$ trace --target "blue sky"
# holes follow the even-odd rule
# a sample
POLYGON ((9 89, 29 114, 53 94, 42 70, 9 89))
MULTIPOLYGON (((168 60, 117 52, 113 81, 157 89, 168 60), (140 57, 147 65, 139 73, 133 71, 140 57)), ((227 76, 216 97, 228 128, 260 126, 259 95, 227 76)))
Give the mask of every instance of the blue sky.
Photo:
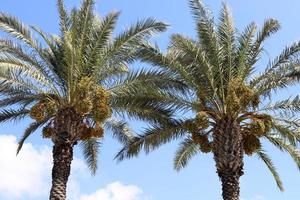
MULTIPOLYGON (((170 199, 177 200, 187 199, 192 200, 206 199, 217 200, 221 198, 221 192, 220 183, 216 174, 213 160, 211 155, 198 155, 192 160, 187 168, 178 173, 173 170, 172 162, 177 143, 176 142, 166 145, 147 156, 143 154, 136 158, 122 162, 118 164, 112 159, 114 155, 121 146, 109 137, 105 139, 101 149, 99 169, 95 177, 90 176, 82 163, 80 149, 76 150, 75 168, 71 178, 70 193, 76 193, 79 200, 89 200, 98 195, 105 200, 166 200, 170 199), (114 196, 115 193, 122 194, 123 197, 114 196)), ((27 141, 28 143, 23 156, 17 157, 0 147, 0 158, 6 162, 5 167, 0 167, 0 200, 15 199, 23 199, 30 200, 46 198, 49 185, 39 188, 36 183, 43 183, 49 180, 51 157, 50 151, 51 145, 48 141, 41 139, 39 131, 27 141), (14 189, 10 188, 14 183, 10 175, 18 177, 24 182, 14 189), (12 182, 10 186, 4 184, 3 177, 12 182), (29 173, 28 178, 23 173, 29 173), (35 158, 31 162, 30 157, 35 158)), ((118 10, 122 11, 117 30, 121 30, 139 19, 153 16, 171 25, 168 31, 153 38, 164 50, 166 46, 171 33, 182 33, 189 36, 195 36, 194 25, 187 5, 187 0, 97 0, 96 8, 98 13, 102 16, 113 10, 118 10)), ((300 7, 300 2, 296 0, 283 1, 261 0, 244 1, 236 0, 228 0, 234 16, 236 26, 240 30, 253 21, 261 25, 264 20, 271 17, 280 20, 282 27, 281 31, 265 44, 267 50, 264 61, 277 55, 284 46, 300 38, 300 18, 298 14, 300 7)), ((299 199, 300 174, 295 165, 289 157, 270 146, 266 147, 272 157, 281 175, 286 190, 282 194, 277 188, 271 176, 261 161, 254 157, 245 159, 245 174, 241 180, 241 197, 245 200, 292 200, 299 199)), ((58 18, 54 0, 10 0, 1 2, 0 10, 15 15, 27 24, 37 25, 49 33, 58 33, 58 18)), ((0 144, 5 144, 11 149, 15 149, 15 138, 9 135, 20 137, 27 121, 23 123, 1 125, 0 134, 0 144)), ((215 14, 218 14, 222 0, 209 1, 205 0, 207 4, 215 14)), ((66 0, 67 7, 71 7, 79 4, 79 0, 66 0)), ((298 94, 298 86, 288 93, 292 95, 298 94)), ((131 122, 135 129, 140 130, 140 124, 136 122, 131 122)), ((286 96, 287 92, 281 92, 277 96, 286 96)), ((262 62, 258 67, 263 68, 266 62, 262 62)), ((70 196, 70 200, 77 199, 70 196)))

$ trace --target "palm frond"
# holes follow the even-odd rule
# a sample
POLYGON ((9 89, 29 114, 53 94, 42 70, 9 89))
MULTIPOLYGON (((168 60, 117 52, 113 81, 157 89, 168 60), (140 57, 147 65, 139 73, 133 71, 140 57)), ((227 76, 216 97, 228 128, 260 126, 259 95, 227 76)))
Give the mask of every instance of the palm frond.
POLYGON ((263 81, 271 81, 269 80, 264 80, 267 79, 271 73, 273 77, 274 75, 274 71, 278 68, 282 68, 282 70, 287 70, 292 68, 290 64, 291 62, 292 64, 299 54, 300 50, 300 42, 296 42, 291 45, 286 47, 279 56, 274 59, 274 61, 269 63, 265 71, 259 76, 253 80, 252 81, 252 85, 254 85, 258 84, 263 81))
MULTIPOLYGON (((166 30, 167 25, 161 22, 157 22, 156 20, 150 18, 150 19, 143 20, 139 21, 128 29, 115 37, 114 41, 103 50, 103 56, 101 59, 102 64, 98 65, 101 66, 106 63, 110 60, 114 60, 111 58, 118 58, 118 56, 127 55, 129 51, 130 52, 134 51, 145 42, 145 39, 147 39, 154 34, 157 33, 161 32, 166 30)), ((95 69, 94 76, 98 73, 98 69, 95 69)), ((128 57, 127 60, 133 59, 133 57, 128 57)), ((136 55, 133 53, 129 54, 132 55, 136 55)))
POLYGON ((262 28, 261 31, 259 31, 255 41, 254 41, 251 53, 249 60, 249 65, 253 66, 257 61, 259 57, 259 56, 263 50, 262 45, 264 41, 272 35, 276 33, 280 28, 280 25, 278 21, 274 19, 267 19, 264 23, 262 28))
POLYGON ((129 144, 123 146, 121 150, 115 155, 114 159, 118 161, 116 162, 119 162, 125 159, 128 159, 138 155, 138 153, 142 150, 143 146, 143 141, 138 137, 134 137, 130 142, 129 144))
POLYGON ((174 52, 170 51, 169 50, 167 54, 162 53, 157 46, 155 46, 149 43, 145 43, 141 49, 140 49, 138 54, 137 57, 142 60, 141 61, 149 63, 154 66, 159 66, 163 68, 168 71, 172 72, 179 80, 183 80, 187 83, 196 90, 198 87, 197 82, 194 78, 190 72, 190 67, 188 66, 183 66, 177 59, 178 55, 174 52))
POLYGON ((192 139, 188 138, 186 138, 179 146, 178 150, 176 152, 174 160, 174 166, 175 170, 179 171, 180 170, 186 166, 191 158, 196 154, 199 152, 199 147, 192 139))
POLYGON ((94 0, 84 0, 82 3, 81 7, 79 10, 78 15, 78 19, 79 21, 77 26, 80 30, 79 34, 76 34, 77 38, 78 47, 78 51, 81 53, 78 55, 84 55, 85 47, 87 46, 91 30, 92 30, 91 27, 93 24, 94 19, 94 15, 93 10, 95 2, 94 0))
POLYGON ((45 99, 41 97, 43 96, 37 95, 27 95, 21 94, 17 95, 11 95, 10 97, 4 98, 0 100, 0 107, 7 107, 16 105, 19 106, 24 106, 30 104, 39 100, 43 99, 45 99))
POLYGON ((38 42, 32 38, 32 33, 29 27, 28 27, 21 22, 15 17, 8 14, 2 13, 0 13, 0 26, 1 30, 6 32, 8 33, 17 39, 18 39, 31 46, 34 47, 39 44, 38 43, 38 42))
POLYGON ((300 169, 300 153, 297 149, 297 147, 291 144, 290 144, 284 140, 275 136, 266 136, 267 139, 276 147, 282 151, 284 151, 288 153, 295 162, 298 168, 300 169))
POLYGON ((10 109, 2 109, 0 112, 0 123, 2 123, 10 121, 17 121, 22 119, 28 116, 29 114, 29 110, 27 109, 22 108, 17 110, 9 108, 10 109))
POLYGON ((263 108, 262 109, 262 110, 271 111, 276 111, 280 110, 285 112, 288 111, 295 113, 299 111, 300 111, 300 97, 298 94, 297 96, 293 98, 289 98, 284 100, 278 101, 272 104, 269 104, 263 108))
POLYGON ((144 144, 144 149, 146 153, 148 153, 159 147, 161 145, 171 141, 177 139, 181 138, 186 132, 183 127, 184 121, 178 120, 172 120, 167 123, 165 123, 161 125, 154 125, 153 127, 149 128, 146 129, 143 134, 140 138, 140 140, 142 140, 144 144))
POLYGON ((245 78, 250 75, 253 70, 253 65, 249 64, 249 58, 251 54, 251 50, 253 46, 253 41, 254 37, 257 27, 255 23, 252 23, 246 27, 244 31, 238 38, 238 46, 236 52, 234 64, 237 71, 238 76, 240 76, 243 78, 245 78))
POLYGON ((223 70, 225 74, 224 76, 228 80, 224 80, 228 82, 232 77, 232 75, 236 76, 237 72, 235 71, 234 64, 234 54, 236 50, 235 37, 235 33, 232 16, 228 7, 227 4, 223 3, 222 10, 220 16, 220 20, 219 18, 220 23, 218 27, 218 37, 221 50, 220 52, 221 64, 222 66, 226 66, 224 70, 223 70))
POLYGON ((66 9, 65 10, 64 0, 57 0, 57 4, 59 15, 60 21, 60 25, 61 35, 65 35, 63 34, 67 31, 70 24, 70 20, 66 9))
POLYGON ((98 167, 98 156, 101 143, 95 138, 91 138, 91 139, 84 141, 81 142, 81 146, 83 153, 85 159, 92 174, 93 175, 95 175, 96 171, 98 167))
POLYGON ((276 168, 273 163, 271 159, 266 153, 264 150, 260 149, 257 153, 258 158, 260 158, 266 165, 270 171, 274 178, 279 189, 282 191, 284 190, 282 182, 276 169, 276 168))
POLYGON ((106 120, 105 124, 103 125, 108 129, 109 129, 113 137, 117 139, 120 142, 126 145, 127 144, 128 144, 130 140, 134 137, 134 133, 130 129, 127 123, 123 121, 118 120, 110 118, 111 119, 106 120))
POLYGON ((171 90, 183 92, 181 93, 187 92, 188 88, 186 84, 176 77, 171 73, 170 72, 157 69, 145 70, 147 69, 142 69, 135 72, 131 72, 127 74, 120 74, 122 75, 116 77, 116 82, 114 82, 114 86, 109 89, 112 93, 122 93, 122 91, 130 90, 134 91, 135 90, 140 91, 143 87, 144 89, 143 91, 151 90, 153 91, 154 90, 150 88, 155 88, 162 91, 173 91, 171 90))
POLYGON ((113 108, 113 112, 119 116, 123 117, 127 116, 131 119, 135 119, 151 123, 160 123, 168 121, 170 116, 172 116, 173 112, 172 110, 163 105, 155 104, 151 104, 148 102, 140 101, 128 102, 121 99, 115 99, 111 101, 111 107, 113 108), (139 103, 138 105, 135 103, 139 103))
POLYGON ((137 136, 132 139, 129 144, 125 145, 117 154, 114 158, 119 161, 136 156, 137 156, 140 151, 143 150, 147 153, 149 153, 157 148, 163 144, 164 144, 174 139, 182 138, 185 132, 183 128, 183 121, 179 120, 171 120, 167 123, 165 123, 160 125, 156 125, 152 127, 146 129, 143 133, 143 134, 137 136))
POLYGON ((34 122, 29 125, 25 130, 24 134, 23 135, 19 141, 18 143, 17 154, 19 154, 19 153, 22 148, 24 143, 29 136, 36 131, 36 130, 47 122, 47 120, 46 120, 42 122, 34 122))
MULTIPOLYGON (((109 14, 97 24, 95 24, 95 28, 92 32, 93 40, 94 40, 91 46, 87 56, 87 66, 97 66, 98 58, 100 54, 101 56, 102 51, 108 44, 109 40, 116 25, 116 23, 120 14, 119 12, 113 12, 109 14)), ((92 72, 88 71, 87 73, 88 75, 92 72)))
POLYGON ((202 1, 203 0, 189 0, 189 6, 191 10, 191 12, 193 16, 196 21, 196 23, 200 20, 207 19, 211 19, 211 17, 212 17, 210 12, 205 6, 202 1))
POLYGON ((298 131, 293 127, 288 126, 283 124, 280 124, 275 122, 272 127, 276 132, 278 136, 284 140, 287 140, 291 145, 296 146, 299 141, 300 143, 300 139, 298 131))

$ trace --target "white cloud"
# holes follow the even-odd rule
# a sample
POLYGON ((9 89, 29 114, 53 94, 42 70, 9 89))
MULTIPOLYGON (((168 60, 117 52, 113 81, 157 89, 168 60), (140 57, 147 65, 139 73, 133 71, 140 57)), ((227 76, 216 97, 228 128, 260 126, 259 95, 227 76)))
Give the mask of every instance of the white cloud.
POLYGON ((90 195, 85 195, 81 196, 80 200, 100 200, 98 199, 105 200, 140 200, 145 199, 142 194, 142 190, 136 186, 134 185, 123 185, 123 184, 119 182, 115 182, 106 186, 105 188, 101 189, 90 195))
MULTIPOLYGON (((0 135, 0 199, 12 200, 19 199, 27 199, 25 200, 47 198, 50 188, 51 179, 52 155, 50 148, 46 146, 36 147, 29 143, 25 143, 19 155, 16 157, 17 142, 16 137, 11 135, 0 135)), ((140 188, 134 185, 125 185, 120 182, 116 182, 109 184, 105 187, 98 190, 94 194, 84 195, 80 194, 80 185, 79 178, 87 175, 88 171, 83 161, 75 157, 72 164, 72 170, 68 185, 68 199, 73 200, 147 200, 140 188)))
POLYGON ((51 161, 51 155, 50 151, 47 147, 43 147, 39 149, 35 149, 30 143, 25 143, 22 150, 18 156, 16 156, 17 142, 14 136, 5 135, 1 135, 0 138, 0 180, 0 196, 5 196, 6 199, 11 198, 9 199, 19 198, 24 195, 34 196, 38 196, 44 193, 48 186, 48 184, 45 180, 50 171, 51 161))

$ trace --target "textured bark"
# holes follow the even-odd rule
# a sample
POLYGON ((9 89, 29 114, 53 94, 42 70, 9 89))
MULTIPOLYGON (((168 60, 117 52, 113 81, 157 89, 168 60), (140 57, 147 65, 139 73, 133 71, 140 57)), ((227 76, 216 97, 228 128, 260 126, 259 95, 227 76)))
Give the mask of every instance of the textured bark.
POLYGON ((67 107, 67 108, 60 110, 54 120, 53 126, 54 124, 54 129, 56 133, 52 139, 52 140, 54 144, 59 143, 65 143, 76 144, 78 140, 79 140, 81 135, 80 131, 80 127, 83 123, 83 119, 81 115, 78 113, 76 111, 73 107, 67 107))
POLYGON ((239 188, 239 180, 243 173, 243 154, 244 156, 242 137, 239 126, 236 121, 230 119, 230 118, 226 118, 219 121, 218 126, 215 128, 213 136, 213 147, 214 159, 216 164, 217 172, 219 176, 222 183, 222 190, 223 200, 239 200, 240 189, 239 188))
POLYGON ((73 157, 73 146, 76 145, 80 137, 80 127, 83 122, 81 115, 77 113, 75 109, 70 107, 59 111, 53 123, 55 134, 51 137, 54 144, 53 149, 53 158, 52 181, 52 187, 50 193, 50 200, 66 200, 66 192, 67 184, 70 173, 71 168, 71 164, 73 157))
POLYGON ((239 183, 239 179, 241 175, 235 172, 223 172, 218 174, 221 180, 222 184, 222 195, 224 200, 239 200, 240 190, 239 183))
POLYGON ((66 143, 62 144, 55 144, 53 148, 53 159, 52 180, 52 187, 50 193, 50 200, 65 200, 66 198, 66 190, 67 186, 68 178, 70 174, 71 164, 73 157, 73 147, 69 144, 64 144, 66 143))

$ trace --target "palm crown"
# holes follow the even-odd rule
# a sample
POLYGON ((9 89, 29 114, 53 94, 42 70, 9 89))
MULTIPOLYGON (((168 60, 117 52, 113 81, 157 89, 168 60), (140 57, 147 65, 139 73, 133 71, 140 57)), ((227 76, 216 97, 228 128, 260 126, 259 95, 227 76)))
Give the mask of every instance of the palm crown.
POLYGON ((130 138, 131 133, 126 124, 122 121, 110 117, 111 113, 120 115, 127 114, 127 116, 153 122, 167 117, 170 113, 167 109, 141 100, 135 101, 135 97, 132 92, 143 85, 151 87, 151 84, 158 84, 160 77, 164 76, 164 72, 154 71, 143 71, 128 73, 128 65, 134 61, 140 45, 144 43, 152 34, 166 30, 166 25, 153 19, 142 20, 112 39, 112 34, 115 28, 119 13, 114 11, 101 19, 94 14, 94 0, 84 0, 79 10, 75 8, 68 13, 63 4, 63 0, 57 0, 58 4, 60 20, 60 35, 48 35, 37 27, 25 25, 16 18, 4 13, 0 14, 0 29, 9 34, 10 39, 1 39, 0 44, 0 60, 1 98, 0 105, 2 109, 0 116, 0 121, 17 120, 30 116, 35 121, 29 125, 20 141, 18 153, 27 137, 39 128, 43 127, 43 137, 51 138, 54 143, 65 141, 75 145, 78 141, 83 141, 85 155, 93 172, 95 173, 99 140, 103 135, 102 125, 112 130, 113 136, 125 143, 130 138), (33 36, 39 36, 38 40, 33 36))
MULTIPOLYGON (((217 25, 208 9, 199 0, 190 0, 190 7, 196 22, 197 39, 192 39, 179 34, 172 35, 168 50, 165 54, 151 44, 145 45, 140 56, 142 60, 173 74, 182 84, 188 88, 184 91, 158 93, 156 101, 169 106, 180 114, 185 113, 184 117, 177 117, 166 123, 148 128, 143 135, 139 135, 131 144, 122 149, 117 156, 119 160, 136 155, 143 148, 147 153, 161 145, 174 139, 185 138, 179 147, 174 160, 175 169, 180 170, 196 153, 213 153, 218 173, 222 179, 229 170, 239 177, 243 174, 243 155, 256 155, 263 160, 274 176, 279 188, 283 190, 281 181, 271 160, 262 147, 262 141, 267 140, 283 151, 288 152, 300 168, 300 155, 296 148, 300 138, 298 130, 300 124, 293 114, 299 110, 299 99, 278 101, 274 103, 267 101, 274 91, 292 83, 292 79, 286 75, 299 63, 298 57, 300 48, 300 42, 294 43, 283 50, 281 54, 268 64, 266 69, 261 74, 254 76, 253 73, 263 51, 263 42, 270 36, 278 31, 280 27, 279 23, 273 19, 266 20, 261 30, 256 33, 257 26, 252 22, 240 35, 235 29, 228 7, 224 3, 217 25)), ((224 199, 236 199, 232 197, 224 195, 224 199)))

